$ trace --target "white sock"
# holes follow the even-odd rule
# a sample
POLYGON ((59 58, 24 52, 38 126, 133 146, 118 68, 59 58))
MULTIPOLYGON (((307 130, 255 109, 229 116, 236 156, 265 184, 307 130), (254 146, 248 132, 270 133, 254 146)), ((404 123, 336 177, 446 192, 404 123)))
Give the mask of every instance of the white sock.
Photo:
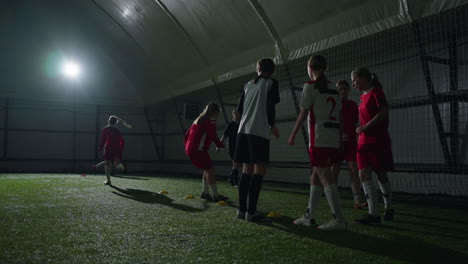
POLYGON ((99 168, 105 165, 106 161, 102 161, 94 166, 97 168, 99 168))
POLYGON ((207 194, 209 194, 209 186, 207 180, 205 180, 205 177, 202 177, 202 193, 207 194))
POLYGON ((335 216, 335 219, 339 222, 343 221, 343 217, 341 209, 339 202, 339 192, 335 183, 326 187, 324 187, 324 190, 327 200, 332 211, 335 216))
POLYGON ((308 207, 306 215, 307 218, 314 218, 315 216, 315 212, 318 206, 322 192, 322 186, 310 185, 310 191, 308 207))
POLYGON ((107 166, 106 164, 105 169, 105 173, 108 181, 110 181, 111 166, 107 166))
POLYGON ((218 194, 217 184, 213 184, 208 186, 210 187, 210 188, 213 194, 213 197, 218 195, 219 193, 218 194))
POLYGON ((386 183, 381 183, 379 180, 379 183, 380 189, 383 195, 383 197, 385 209, 391 209, 392 207, 392 197, 391 184, 389 180, 388 179, 386 183))
POLYGON ((364 191, 366 195, 367 200, 368 204, 369 214, 373 216, 378 216, 377 207, 376 208, 377 202, 377 190, 372 178, 370 180, 363 182, 362 183, 364 191))

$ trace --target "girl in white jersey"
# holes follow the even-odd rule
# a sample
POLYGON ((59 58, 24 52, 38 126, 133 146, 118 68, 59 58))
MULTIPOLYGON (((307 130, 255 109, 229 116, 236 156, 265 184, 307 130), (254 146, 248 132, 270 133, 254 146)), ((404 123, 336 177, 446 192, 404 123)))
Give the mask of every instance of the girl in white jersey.
POLYGON ((320 55, 314 55, 309 59, 307 67, 309 76, 311 81, 305 84, 303 89, 301 101, 301 109, 294 128, 288 140, 289 145, 294 145, 294 140, 297 133, 308 116, 309 126, 310 143, 309 147, 310 161, 313 168, 311 179, 309 203, 307 211, 303 216, 295 220, 294 224, 310 226, 315 223, 315 212, 322 193, 322 185, 327 199, 335 218, 328 223, 318 226, 319 229, 326 230, 346 230, 346 223, 343 217, 339 202, 339 193, 336 185, 336 181, 332 176, 330 167, 334 164, 339 152, 341 133, 341 100, 338 91, 328 88, 328 81, 324 73, 327 69, 327 65, 324 57, 320 55))
POLYGON ((236 144, 236 151, 234 157, 234 161, 238 163, 243 163, 243 172, 239 184, 239 210, 236 217, 250 221, 258 221, 267 220, 264 216, 256 213, 257 204, 262 184, 263 177, 266 173, 266 166, 269 162, 269 146, 270 130, 277 137, 279 137, 279 131, 275 124, 275 106, 280 100, 277 80, 270 78, 276 68, 273 60, 265 58, 258 61, 257 66, 257 71, 258 75, 255 79, 248 82, 245 86, 240 100, 237 107, 237 110, 241 116, 236 144))

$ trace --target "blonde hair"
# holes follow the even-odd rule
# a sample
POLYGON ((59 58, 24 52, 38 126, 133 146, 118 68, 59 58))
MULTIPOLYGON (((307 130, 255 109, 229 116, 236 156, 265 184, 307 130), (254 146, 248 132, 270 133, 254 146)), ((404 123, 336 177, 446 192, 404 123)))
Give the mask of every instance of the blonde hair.
POLYGON ((219 113, 220 111, 220 107, 218 104, 211 102, 207 104, 203 111, 194 121, 195 124, 198 124, 202 123, 212 117, 215 113, 219 113))

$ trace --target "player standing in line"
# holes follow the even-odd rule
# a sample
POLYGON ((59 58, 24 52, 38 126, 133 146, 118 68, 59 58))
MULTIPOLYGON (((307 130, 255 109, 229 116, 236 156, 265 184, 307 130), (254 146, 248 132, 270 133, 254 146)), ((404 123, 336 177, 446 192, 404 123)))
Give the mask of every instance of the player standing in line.
POLYGON ((335 180, 332 176, 331 171, 331 167, 335 162, 339 151, 342 125, 341 120, 341 101, 338 91, 328 88, 329 82, 324 74, 327 69, 327 64, 325 58, 320 55, 314 55, 309 60, 307 66, 308 74, 311 80, 305 84, 302 93, 301 104, 301 110, 293 130, 288 140, 288 144, 292 146, 296 135, 305 120, 308 119, 309 126, 310 142, 309 148, 310 160, 313 170, 311 177, 310 194, 308 207, 306 213, 301 217, 293 221, 294 224, 310 226, 315 223, 315 212, 322 193, 322 185, 329 205, 334 215, 334 219, 317 227, 323 230, 346 230, 347 226, 346 222, 343 217, 339 201, 339 194, 335 180))
POLYGON ((185 135, 185 150, 193 165, 203 170, 202 183, 203 189, 200 198, 217 202, 227 200, 229 198, 219 194, 217 187, 215 172, 211 159, 208 152, 211 142, 214 142, 218 148, 224 148, 224 144, 218 139, 216 132, 216 120, 220 112, 220 108, 217 104, 210 102, 204 109, 202 113, 197 117, 185 135), (210 195, 209 190, 211 189, 213 195, 210 195))
MULTIPOLYGON (((229 154, 232 161, 232 169, 230 177, 228 178, 228 182, 233 186, 238 187, 239 179, 238 175, 238 171, 240 164, 234 161, 234 155, 236 146, 237 134, 239 127, 240 119, 240 115, 235 108, 232 112, 232 120, 226 127, 220 140, 224 143, 224 139, 228 138, 229 146, 228 144, 229 150, 229 154)), ((217 152, 219 149, 217 147, 217 152)))
POLYGON ((356 133, 355 131, 359 123, 359 113, 357 105, 354 101, 348 99, 350 88, 349 83, 345 80, 339 80, 336 85, 341 98, 343 129, 341 137, 342 148, 339 156, 339 160, 333 165, 331 169, 335 182, 337 182, 338 177, 343 160, 347 162, 354 202, 354 207, 357 209, 361 209, 367 206, 361 194, 361 184, 359 178, 359 173, 356 161, 357 141, 356 133))
POLYGON ((234 161, 238 163, 243 163, 243 172, 239 184, 239 209, 237 213, 237 218, 249 221, 260 221, 267 220, 264 216, 256 212, 258 200, 262 185, 263 179, 266 173, 266 167, 269 162, 270 136, 270 130, 278 139, 279 135, 279 131, 275 124, 275 117, 276 113, 275 106, 280 100, 279 94, 278 81, 271 77, 275 69, 275 64, 273 60, 268 58, 262 58, 257 63, 257 77, 245 84, 242 95, 237 106, 237 110, 241 116, 236 145, 236 149, 234 157, 234 161))
POLYGON ((105 162, 105 171, 107 179, 104 184, 107 185, 111 185, 111 181, 110 177, 112 162, 115 167, 123 171, 126 171, 126 166, 122 162, 122 154, 124 147, 125 143, 119 129, 115 128, 116 124, 121 123, 128 128, 131 128, 131 125, 126 122, 122 119, 116 116, 111 115, 108 120, 108 125, 102 129, 101 137, 100 142, 97 150, 101 153, 104 146, 104 151, 103 155, 105 162))
POLYGON ((359 135, 357 153, 357 162, 359 169, 360 178, 367 199, 369 212, 361 219, 355 221, 361 224, 380 223, 381 219, 376 207, 377 199, 377 194, 376 187, 373 182, 372 171, 376 172, 381 191, 382 191, 385 206, 384 221, 393 221, 392 197, 391 184, 386 172, 393 169, 394 165, 390 137, 388 132, 389 120, 389 106, 382 88, 382 86, 376 75, 372 73, 367 68, 358 68, 351 72, 352 85, 362 93, 359 108, 360 125, 355 131, 359 135))

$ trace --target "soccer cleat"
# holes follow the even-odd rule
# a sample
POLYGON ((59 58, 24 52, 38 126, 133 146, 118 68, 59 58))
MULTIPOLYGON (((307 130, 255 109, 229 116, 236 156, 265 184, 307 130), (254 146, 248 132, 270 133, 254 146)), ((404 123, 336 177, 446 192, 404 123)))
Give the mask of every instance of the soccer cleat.
POLYGON ((229 197, 224 196, 220 194, 219 194, 215 196, 214 195, 213 200, 216 202, 229 200, 229 197))
POLYGON ((363 216, 363 218, 355 220, 355 223, 362 224, 366 224, 381 223, 381 217, 379 216, 373 216, 369 214, 367 214, 363 216))
POLYGON ((236 216, 237 218, 242 220, 246 219, 246 212, 237 211, 237 215, 236 216))
POLYGON ((104 182, 104 185, 112 185, 110 180, 108 180, 104 182))
POLYGON ((315 220, 316 219, 312 218, 307 217, 305 214, 299 218, 294 220, 293 223, 293 224, 298 225, 302 225, 307 226, 316 225, 315 220))
POLYGON ((331 231, 335 230, 336 231, 341 230, 345 230, 347 229, 347 225, 346 221, 337 221, 335 218, 327 223, 321 225, 317 227, 318 229, 322 230, 331 231))
POLYGON ((393 221, 394 219, 394 210, 392 209, 385 209, 385 210, 383 218, 384 221, 393 221))
POLYGON ((213 200, 212 196, 208 193, 201 193, 200 198, 203 199, 207 200, 208 201, 213 201, 213 200))
POLYGON ((272 219, 261 214, 259 214, 257 213, 252 215, 248 213, 247 212, 245 216, 245 220, 246 220, 250 222, 271 222, 272 220, 272 219))
POLYGON ((354 208, 360 210, 365 208, 369 205, 365 202, 359 202, 361 203, 356 203, 354 204, 354 208))

